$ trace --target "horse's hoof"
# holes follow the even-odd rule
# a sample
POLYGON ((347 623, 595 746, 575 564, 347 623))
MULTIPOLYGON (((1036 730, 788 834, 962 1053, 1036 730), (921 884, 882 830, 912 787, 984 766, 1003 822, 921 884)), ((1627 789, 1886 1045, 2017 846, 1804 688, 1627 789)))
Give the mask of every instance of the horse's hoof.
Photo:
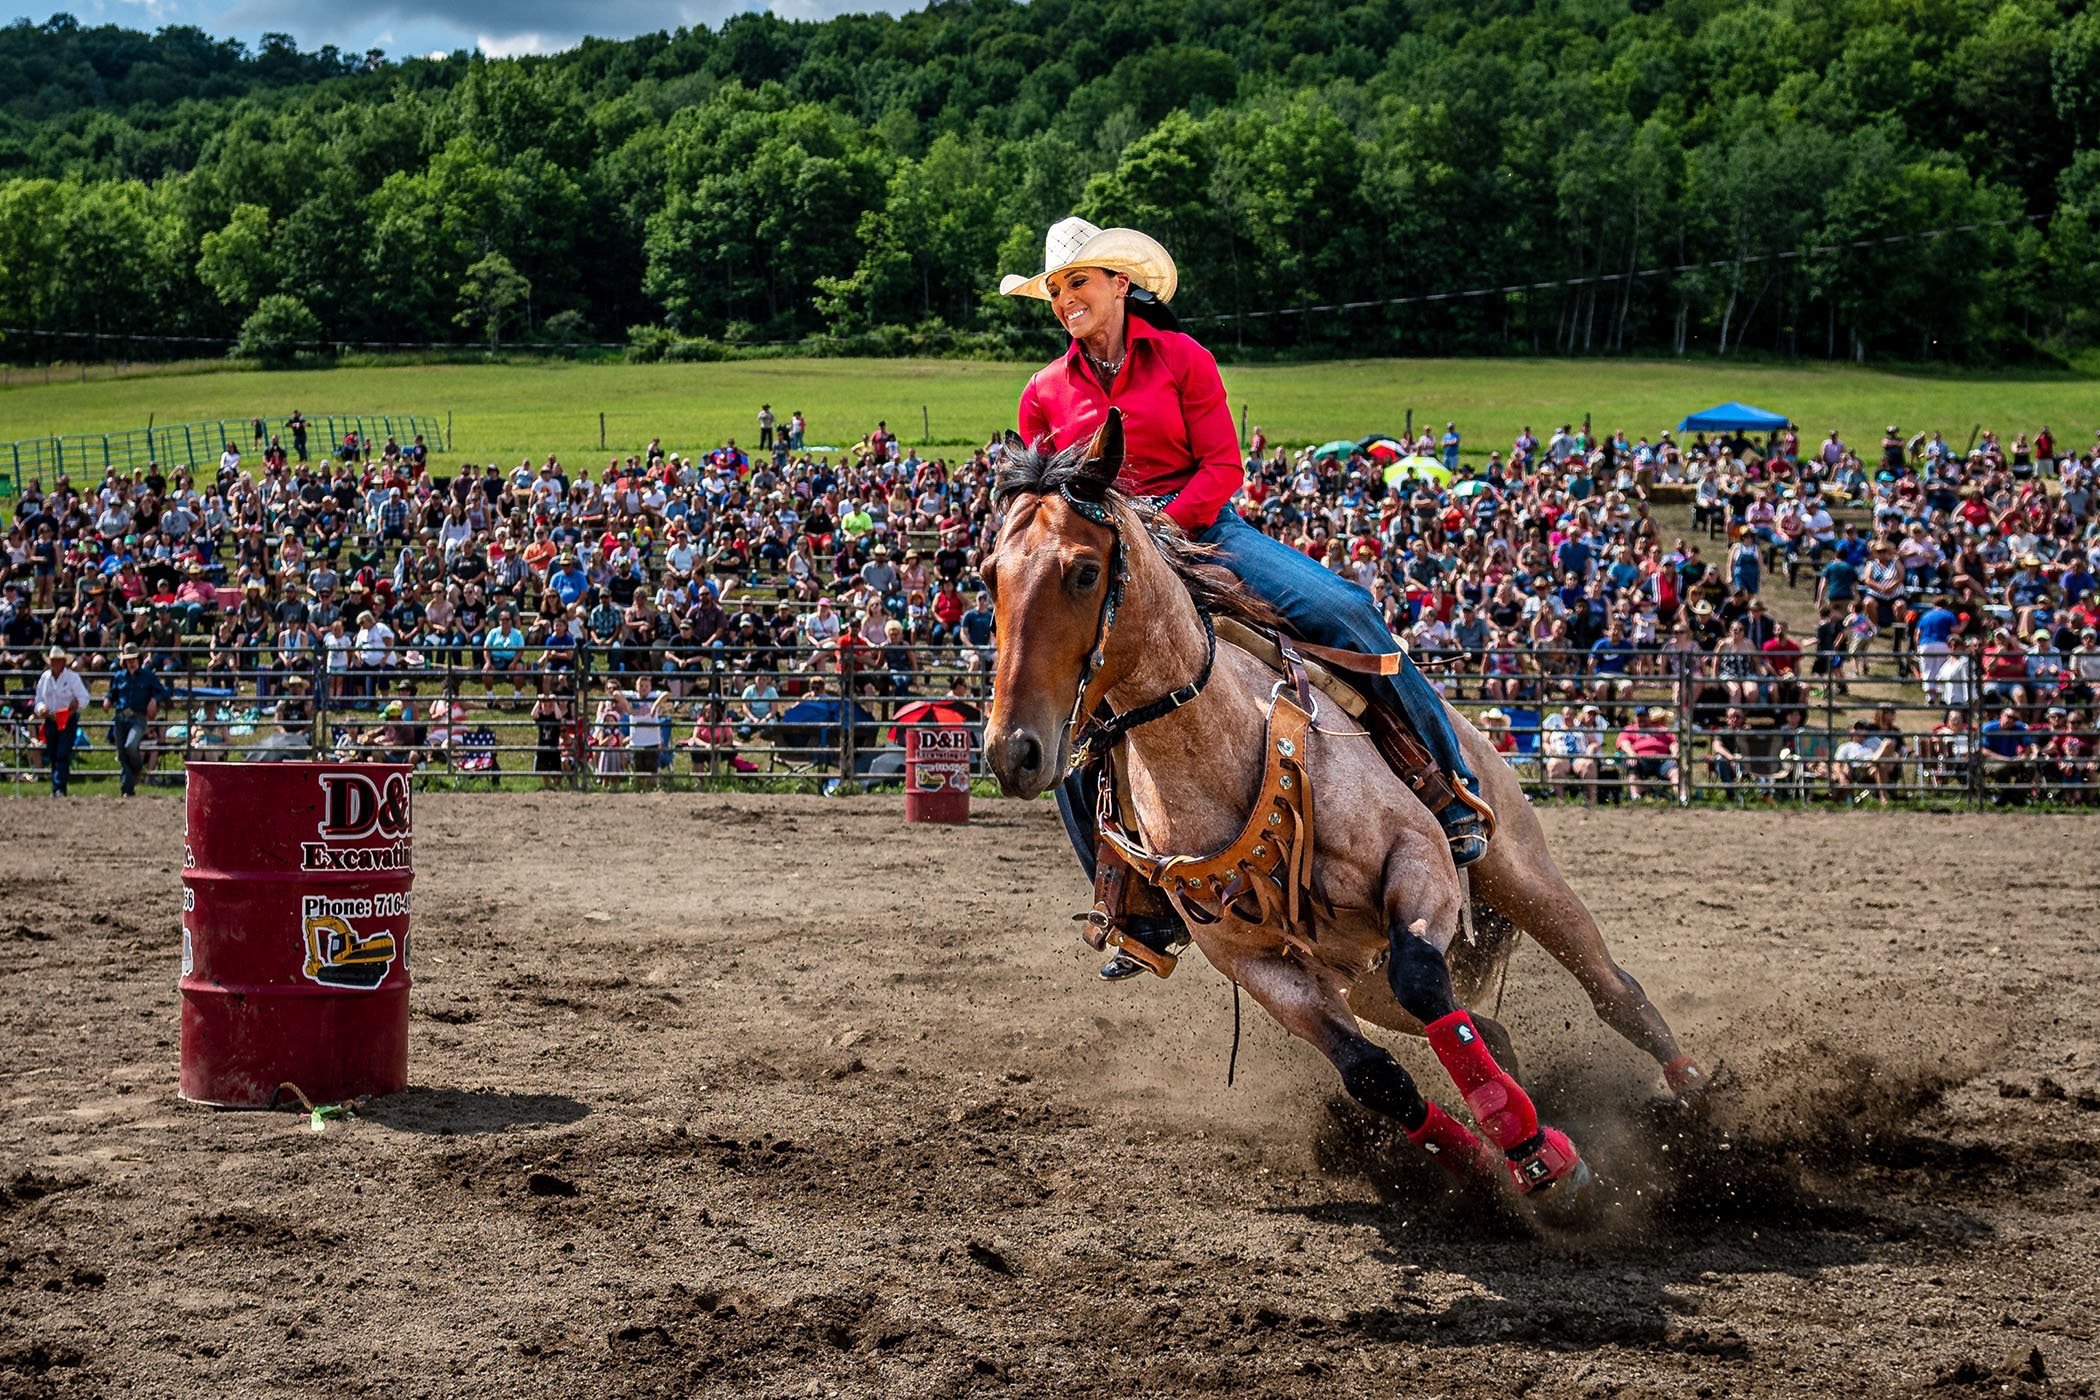
POLYGON ((1690 1056, 1680 1056, 1664 1065, 1663 1070, 1667 1086, 1676 1102, 1683 1107, 1696 1107, 1713 1088, 1713 1077, 1690 1056))
POLYGON ((1536 1198, 1572 1185, 1567 1195, 1575 1194, 1592 1179, 1589 1169, 1570 1139, 1557 1128, 1542 1127, 1532 1141, 1512 1150, 1506 1166, 1519 1192, 1528 1198, 1536 1198))
POLYGON ((1586 1160, 1576 1157, 1559 1174, 1523 1193, 1523 1206, 1537 1224, 1555 1231, 1584 1231, 1593 1223, 1602 1193, 1590 1189, 1598 1183, 1586 1160))

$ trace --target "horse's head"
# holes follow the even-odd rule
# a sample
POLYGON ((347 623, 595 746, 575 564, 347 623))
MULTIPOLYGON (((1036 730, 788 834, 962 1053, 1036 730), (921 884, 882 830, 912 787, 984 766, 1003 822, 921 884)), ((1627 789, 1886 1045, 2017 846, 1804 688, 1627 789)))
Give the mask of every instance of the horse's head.
POLYGON ((1117 529, 1106 523, 1120 507, 1112 489, 1123 460, 1123 431, 1119 412, 1112 407, 1101 429, 1088 445, 1049 456, 1009 433, 994 495, 1005 516, 983 576, 993 593, 998 646, 991 713, 985 737, 985 758, 1007 796, 1033 797, 1046 790, 1063 772, 1068 731, 1094 652, 1105 639, 1106 611, 1119 566, 1117 529))

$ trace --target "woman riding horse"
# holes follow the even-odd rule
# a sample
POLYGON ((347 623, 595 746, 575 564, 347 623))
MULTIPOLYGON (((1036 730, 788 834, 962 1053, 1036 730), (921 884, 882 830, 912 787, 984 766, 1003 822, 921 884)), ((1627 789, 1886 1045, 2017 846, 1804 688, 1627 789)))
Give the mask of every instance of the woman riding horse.
MULTIPOLYGON (((1179 285, 1175 265, 1161 244, 1134 229, 1097 227, 1075 216, 1052 226, 1046 239, 1044 270, 1032 277, 1008 275, 1001 292, 1047 300, 1073 341, 1067 352, 1030 378, 1017 409, 1021 435, 1031 446, 1061 449, 1088 442, 1113 406, 1122 412, 1128 455, 1119 486, 1132 495, 1153 498, 1186 535, 1214 549, 1214 559, 1278 612, 1300 640, 1357 652, 1388 653, 1400 651, 1369 592, 1246 522, 1229 504, 1244 482, 1238 439, 1215 359, 1181 327, 1168 305, 1179 285)), ((1437 815, 1457 866, 1469 865, 1485 854, 1487 843, 1474 775, 1468 769, 1440 698, 1412 662, 1403 659, 1396 675, 1373 680, 1386 704, 1399 710, 1451 782, 1454 797, 1437 815)), ((1090 778, 1077 773, 1059 787, 1058 802, 1083 863, 1092 870, 1095 858, 1090 778)), ((1170 915, 1131 919, 1128 933, 1161 952, 1187 941, 1186 933, 1170 915)), ((1119 951, 1100 971, 1110 981, 1142 971, 1138 962, 1119 951)))

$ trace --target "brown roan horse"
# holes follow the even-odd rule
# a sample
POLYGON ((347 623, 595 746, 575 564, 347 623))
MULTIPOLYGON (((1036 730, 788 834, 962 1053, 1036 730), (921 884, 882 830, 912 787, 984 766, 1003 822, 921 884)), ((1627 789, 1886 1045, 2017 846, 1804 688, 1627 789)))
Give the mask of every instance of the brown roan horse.
POLYGON ((1213 634, 1210 614, 1261 617, 1264 609, 1170 525, 1112 488, 1122 462, 1121 419, 1113 412, 1093 443, 1051 457, 1008 437, 995 494, 1004 516, 983 576, 994 592, 998 653, 985 757, 1007 795, 1038 796, 1060 778, 1083 730, 1102 714, 1126 714, 1170 694, 1193 697, 1124 733, 1120 775, 1139 841, 1152 852, 1200 857, 1252 837, 1255 804, 1274 795, 1273 748, 1295 755, 1289 771, 1317 796, 1319 821, 1306 812, 1313 896, 1296 936, 1274 917, 1275 899, 1226 901, 1190 929, 1204 957, 1291 1032, 1324 1052, 1358 1102, 1395 1120, 1450 1171, 1471 1180, 1513 1178, 1518 1191, 1566 1201, 1591 1179, 1567 1137, 1539 1124, 1533 1104, 1502 1065, 1514 1064, 1506 1031, 1462 1009, 1499 985, 1517 928, 1533 937, 1577 978, 1604 1022, 1657 1060, 1680 1098, 1696 1093, 1706 1081, 1634 979, 1613 962, 1594 919, 1559 870, 1514 772, 1464 717, 1451 713, 1466 758, 1499 822, 1488 853, 1460 878, 1438 824, 1349 715, 1313 697, 1311 723, 1297 743, 1273 740, 1270 710, 1290 693, 1270 664, 1213 634), (1422 1095, 1391 1054, 1364 1035, 1359 1021, 1427 1037, 1492 1147, 1422 1095), (1471 898, 1478 937, 1460 937, 1462 906, 1471 898))

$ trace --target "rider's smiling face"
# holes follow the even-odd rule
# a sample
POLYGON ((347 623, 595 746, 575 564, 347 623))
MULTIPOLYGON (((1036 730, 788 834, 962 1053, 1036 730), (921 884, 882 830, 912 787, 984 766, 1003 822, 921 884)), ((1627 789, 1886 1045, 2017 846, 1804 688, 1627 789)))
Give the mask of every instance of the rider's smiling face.
POLYGON ((1076 338, 1098 335, 1114 327, 1120 314, 1120 303, 1129 285, 1127 275, 1089 267, 1076 267, 1059 270, 1045 279, 1045 288, 1050 292, 1053 311, 1061 325, 1076 338))

